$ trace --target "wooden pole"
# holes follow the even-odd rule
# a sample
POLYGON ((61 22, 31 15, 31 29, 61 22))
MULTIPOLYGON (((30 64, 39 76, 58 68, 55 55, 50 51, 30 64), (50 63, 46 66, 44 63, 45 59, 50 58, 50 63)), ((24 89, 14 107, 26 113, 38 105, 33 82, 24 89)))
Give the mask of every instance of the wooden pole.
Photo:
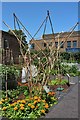
POLYGON ((7 97, 7 69, 6 71, 6 99, 7 97))

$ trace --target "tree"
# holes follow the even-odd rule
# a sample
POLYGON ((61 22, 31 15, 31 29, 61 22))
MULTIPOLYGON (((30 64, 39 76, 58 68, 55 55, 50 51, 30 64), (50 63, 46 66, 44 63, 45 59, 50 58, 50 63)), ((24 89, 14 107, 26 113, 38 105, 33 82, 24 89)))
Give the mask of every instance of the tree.
MULTIPOLYGON (((26 40, 26 36, 22 30, 16 30, 18 29, 12 31, 15 32, 15 33, 19 39, 20 41, 21 39, 21 46, 23 50, 24 55, 26 51, 27 48, 28 50, 28 45, 26 40)), ((12 35, 14 34, 9 30, 8 32, 12 35)))

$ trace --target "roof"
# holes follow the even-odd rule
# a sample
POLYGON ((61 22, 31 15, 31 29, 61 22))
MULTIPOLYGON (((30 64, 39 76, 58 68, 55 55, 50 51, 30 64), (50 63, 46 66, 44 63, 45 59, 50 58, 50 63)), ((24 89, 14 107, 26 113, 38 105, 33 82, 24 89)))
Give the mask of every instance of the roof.
MULTIPOLYGON (((68 35, 70 35, 71 32, 63 32, 61 33, 55 33, 54 35, 52 34, 46 34, 44 35, 44 39, 51 39, 55 37, 56 38, 57 38, 59 34, 59 38, 62 38, 68 35)), ((74 31, 71 36, 71 37, 75 37, 80 36, 80 31, 74 31)))
POLYGON ((16 37, 14 35, 9 33, 9 32, 1 30, 0 29, 0 34, 2 31, 2 34, 6 34, 11 36, 14 37, 16 37))

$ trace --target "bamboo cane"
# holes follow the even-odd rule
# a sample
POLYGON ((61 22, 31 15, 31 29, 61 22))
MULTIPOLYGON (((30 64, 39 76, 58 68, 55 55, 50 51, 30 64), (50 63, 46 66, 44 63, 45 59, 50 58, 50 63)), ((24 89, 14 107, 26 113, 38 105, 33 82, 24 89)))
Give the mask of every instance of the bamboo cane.
POLYGON ((7 92, 7 69, 6 72, 6 99, 8 97, 7 92))

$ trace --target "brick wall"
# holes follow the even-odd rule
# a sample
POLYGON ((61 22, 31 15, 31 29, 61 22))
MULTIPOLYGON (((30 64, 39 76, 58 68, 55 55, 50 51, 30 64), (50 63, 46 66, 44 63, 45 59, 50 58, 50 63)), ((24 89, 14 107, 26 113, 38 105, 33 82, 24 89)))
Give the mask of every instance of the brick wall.
MULTIPOLYGON (((63 41, 67 40, 64 44, 64 47, 59 49, 61 50, 59 51, 63 52, 66 51, 67 45, 67 41, 70 41, 71 41, 71 48, 73 48, 73 41, 77 41, 77 45, 76 48, 80 48, 80 31, 74 31, 74 32, 69 38, 69 39, 66 40, 67 39, 66 38, 66 36, 70 34, 69 32, 60 33, 60 35, 58 38, 59 33, 56 33, 54 36, 51 34, 44 35, 44 39, 36 40, 31 40, 30 43, 31 45, 34 44, 34 50, 38 50, 37 51, 41 49, 44 50, 46 47, 45 42, 46 40, 46 43, 51 45, 52 42, 54 45, 56 44, 54 43, 59 41, 60 44, 61 41, 65 42, 63 41), (54 41, 54 37, 55 35, 55 39, 54 41)), ((56 46, 54 46, 54 47, 55 47, 56 46)))
MULTIPOLYGON (((20 52, 19 48, 19 44, 15 36, 13 35, 11 35, 7 32, 1 31, 0 30, 0 34, 2 32, 2 37, 1 34, 0 35, 1 36, 0 43, 1 48, 6 49, 10 49, 12 51, 12 55, 13 57, 14 63, 19 63, 19 56, 20 52)), ((1 59, 0 62, 1 63, 2 63, 1 59)), ((4 61, 4 63, 5 63, 5 62, 4 61)))

